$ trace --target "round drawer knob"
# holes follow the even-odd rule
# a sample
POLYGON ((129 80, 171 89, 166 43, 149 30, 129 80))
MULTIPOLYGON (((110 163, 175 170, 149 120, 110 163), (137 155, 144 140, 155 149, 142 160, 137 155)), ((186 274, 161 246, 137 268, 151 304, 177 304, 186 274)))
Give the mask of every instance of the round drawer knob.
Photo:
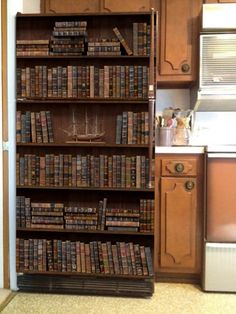
POLYGON ((189 72, 190 68, 189 64, 185 63, 186 64, 183 64, 181 68, 182 72, 186 73, 189 72))
POLYGON ((177 163, 175 166, 175 168, 176 172, 181 173, 184 171, 184 165, 181 163, 177 163))
POLYGON ((192 181, 187 181, 185 184, 185 186, 186 190, 191 191, 194 187, 194 182, 192 181))

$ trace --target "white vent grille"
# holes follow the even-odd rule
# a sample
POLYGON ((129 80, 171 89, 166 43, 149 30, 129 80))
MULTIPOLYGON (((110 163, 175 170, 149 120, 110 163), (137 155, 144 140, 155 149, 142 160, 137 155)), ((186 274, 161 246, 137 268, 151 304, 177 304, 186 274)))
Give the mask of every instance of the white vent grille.
POLYGON ((219 89, 220 86, 226 88, 232 89, 236 88, 236 34, 207 34, 205 35, 201 35, 201 39, 200 43, 201 47, 200 66, 200 88, 202 89, 206 88, 219 89))
POLYGON ((203 289, 207 291, 215 291, 236 292, 236 243, 207 243, 205 249, 205 272, 204 276, 203 289))

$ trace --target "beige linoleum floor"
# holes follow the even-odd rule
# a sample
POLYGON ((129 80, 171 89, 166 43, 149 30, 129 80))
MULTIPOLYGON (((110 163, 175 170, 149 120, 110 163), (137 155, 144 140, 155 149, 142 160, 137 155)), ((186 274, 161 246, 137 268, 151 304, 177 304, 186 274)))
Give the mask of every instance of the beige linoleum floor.
POLYGON ((1 312, 3 314, 70 314, 76 313, 81 314, 168 314, 232 314, 236 313, 236 294, 222 293, 210 293, 202 292, 198 286, 186 284, 155 283, 155 292, 152 297, 147 299, 114 297, 105 297, 65 295, 38 294, 26 293, 16 293, 12 300, 8 304, 1 312))

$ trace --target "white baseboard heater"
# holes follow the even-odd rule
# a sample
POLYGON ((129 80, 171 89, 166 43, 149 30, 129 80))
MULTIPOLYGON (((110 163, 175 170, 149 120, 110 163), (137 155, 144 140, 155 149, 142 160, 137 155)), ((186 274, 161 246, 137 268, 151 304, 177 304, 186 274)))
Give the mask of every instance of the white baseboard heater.
POLYGON ((206 243, 205 246, 204 274, 203 279, 203 290, 207 291, 230 292, 236 292, 236 243, 206 243))

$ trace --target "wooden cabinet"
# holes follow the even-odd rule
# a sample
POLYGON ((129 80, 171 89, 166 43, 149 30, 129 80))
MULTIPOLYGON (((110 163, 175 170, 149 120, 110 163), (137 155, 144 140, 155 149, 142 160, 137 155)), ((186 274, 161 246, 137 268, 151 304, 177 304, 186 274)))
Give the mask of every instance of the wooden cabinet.
POLYGON ((16 147, 16 227, 16 256, 17 284, 21 291, 41 291, 94 294, 98 293, 140 296, 151 296, 154 288, 154 277, 152 263, 154 244, 154 196, 153 153, 151 135, 153 129, 149 111, 152 107, 149 101, 148 88, 152 50, 150 43, 153 32, 154 13, 112 13, 98 14, 87 13, 83 14, 18 14, 16 21, 17 58, 16 147), (131 56, 127 46, 134 52, 131 56), (137 44, 140 39, 143 45, 137 44), (142 34, 137 32, 142 28, 142 34))
POLYGON ((201 155, 190 156, 184 155, 180 156, 163 154, 156 157, 156 181, 155 200, 156 208, 155 241, 155 270, 158 280, 170 278, 173 280, 199 280, 201 269, 201 238, 202 230, 201 223, 203 207, 202 201, 203 189, 202 181, 203 161, 201 155))
POLYGON ((142 12, 140 11, 147 12, 152 8, 156 9, 157 11, 159 0, 141 0, 133 1, 111 0, 52 0, 41 0, 41 13, 71 13, 94 12, 142 12))
POLYGON ((183 0, 161 0, 160 16, 160 39, 159 43, 160 47, 159 58, 159 66, 157 76, 157 84, 161 85, 165 83, 170 83, 189 84, 197 79, 198 59, 198 33, 200 25, 199 21, 201 8, 201 1, 183 0))

